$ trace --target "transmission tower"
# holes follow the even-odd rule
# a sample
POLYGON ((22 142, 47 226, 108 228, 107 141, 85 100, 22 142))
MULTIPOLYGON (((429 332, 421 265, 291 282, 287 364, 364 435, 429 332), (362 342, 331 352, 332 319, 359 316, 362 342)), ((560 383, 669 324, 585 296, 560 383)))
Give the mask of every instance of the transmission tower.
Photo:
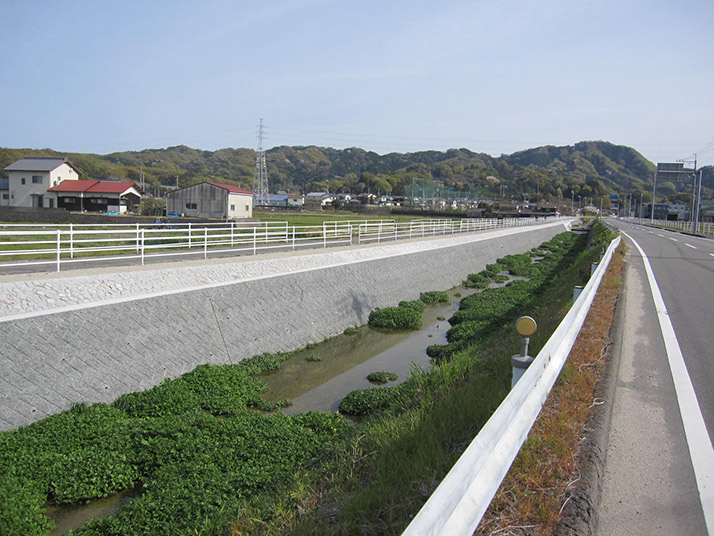
POLYGON ((269 192, 265 153, 263 148, 264 132, 264 126, 262 117, 259 124, 258 141, 258 147, 256 157, 256 162, 253 185, 253 189, 255 196, 254 204, 259 205, 268 203, 267 197, 269 192))

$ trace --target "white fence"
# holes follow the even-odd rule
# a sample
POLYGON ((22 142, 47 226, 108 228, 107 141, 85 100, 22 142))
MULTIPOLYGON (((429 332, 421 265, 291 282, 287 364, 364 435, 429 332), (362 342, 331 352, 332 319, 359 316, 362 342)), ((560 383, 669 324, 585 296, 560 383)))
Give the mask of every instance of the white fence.
POLYGON ((474 532, 527 436, 566 360, 581 328, 612 255, 621 240, 618 236, 610 245, 588 283, 564 319, 518 382, 484 426, 404 532, 404 536, 446 535, 453 536, 469 536, 474 532))
MULTIPOLYGON (((651 219, 643 218, 621 218, 624 220, 647 225, 652 225, 665 228, 678 230, 689 233, 694 233, 694 222, 684 221, 653 220, 655 221, 653 223, 651 219)), ((704 235, 714 235, 714 223, 706 222, 699 222, 697 226, 697 234, 704 235)))
POLYGON ((362 220, 334 221, 312 226, 291 226, 286 222, 228 222, 212 224, 188 224, 160 223, 149 225, 69 225, 49 226, 38 224, 27 225, 19 224, 0 226, 0 268, 51 265, 58 271, 64 266, 76 263, 93 263, 117 259, 136 259, 143 265, 147 259, 184 255, 197 256, 253 254, 279 249, 286 250, 370 243, 528 225, 546 222, 547 218, 537 219, 485 219, 439 220, 425 219, 397 224, 394 220, 362 220))

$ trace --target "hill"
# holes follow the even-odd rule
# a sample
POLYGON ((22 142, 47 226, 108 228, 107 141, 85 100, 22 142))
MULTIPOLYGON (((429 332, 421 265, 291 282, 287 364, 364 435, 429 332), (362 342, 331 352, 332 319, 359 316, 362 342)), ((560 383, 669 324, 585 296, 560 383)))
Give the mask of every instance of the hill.
MULTIPOLYGON (((348 190, 357 193, 363 191, 404 194, 405 188, 418 178, 441 181, 446 188, 475 191, 481 196, 497 196, 501 190, 517 198, 526 195, 534 198, 537 191, 543 199, 576 196, 597 198, 611 194, 638 191, 650 192, 655 166, 634 149, 601 141, 584 141, 571 146, 545 146, 498 157, 463 149, 380 154, 358 148, 338 149, 313 146, 275 147, 265 152, 271 191, 348 190)), ((206 180, 223 182, 251 189, 255 162, 255 150, 242 148, 227 148, 214 151, 206 151, 183 146, 114 153, 103 155, 80 153, 59 153, 50 149, 18 149, 0 148, 0 169, 25 156, 67 156, 82 172, 82 178, 129 180, 139 182, 142 171, 148 192, 158 192, 160 185, 178 185, 182 187, 206 180)), ((688 184, 671 185, 672 193, 687 191, 688 184)))

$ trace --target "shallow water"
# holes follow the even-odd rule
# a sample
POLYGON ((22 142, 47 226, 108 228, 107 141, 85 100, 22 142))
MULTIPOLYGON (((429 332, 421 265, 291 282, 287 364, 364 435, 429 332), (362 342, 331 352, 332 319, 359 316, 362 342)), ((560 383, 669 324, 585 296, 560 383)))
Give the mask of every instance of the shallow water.
POLYGON ((47 507, 45 514, 54 521, 56 526, 52 533, 55 535, 61 535, 73 529, 79 528, 91 519, 98 519, 105 518, 112 514, 118 512, 120 508, 130 500, 140 495, 141 489, 141 486, 122 491, 109 497, 93 500, 85 504, 78 504, 47 507))
POLYGON ((448 319, 458 309, 459 299, 454 295, 458 293, 463 297, 476 291, 459 287, 448 292, 451 300, 449 304, 431 304, 424 310, 422 327, 418 330, 398 331, 377 329, 367 326, 359 327, 355 335, 341 335, 298 353, 285 362, 279 370, 261 377, 269 387, 263 398, 273 401, 287 398, 292 400, 293 405, 285 409, 285 413, 294 414, 312 410, 321 411, 337 411, 340 402, 350 391, 376 386, 366 378, 370 372, 383 371, 397 373, 397 382, 390 382, 385 385, 394 385, 406 380, 415 366, 427 370, 430 366, 430 360, 425 351, 430 344, 446 344, 446 334, 450 326, 446 320, 438 320, 439 316, 448 319), (309 354, 323 358, 318 362, 310 362, 305 359, 309 354))

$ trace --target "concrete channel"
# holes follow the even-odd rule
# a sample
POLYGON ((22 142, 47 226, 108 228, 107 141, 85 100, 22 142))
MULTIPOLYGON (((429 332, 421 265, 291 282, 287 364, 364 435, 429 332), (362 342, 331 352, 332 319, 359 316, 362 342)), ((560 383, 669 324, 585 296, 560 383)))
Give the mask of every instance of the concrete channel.
POLYGON ((371 310, 418 297, 420 292, 449 289, 462 281, 468 273, 477 272, 504 255, 525 252, 569 228, 570 219, 546 224, 386 244, 313 251, 296 255, 278 254, 257 258, 218 259, 207 262, 191 262, 139 269, 90 270, 81 274, 37 274, 0 277, 0 430, 12 429, 67 409, 77 402, 110 402, 123 393, 151 388, 166 378, 174 378, 204 363, 229 364, 260 353, 291 350, 332 337, 348 327, 364 325, 371 310))

